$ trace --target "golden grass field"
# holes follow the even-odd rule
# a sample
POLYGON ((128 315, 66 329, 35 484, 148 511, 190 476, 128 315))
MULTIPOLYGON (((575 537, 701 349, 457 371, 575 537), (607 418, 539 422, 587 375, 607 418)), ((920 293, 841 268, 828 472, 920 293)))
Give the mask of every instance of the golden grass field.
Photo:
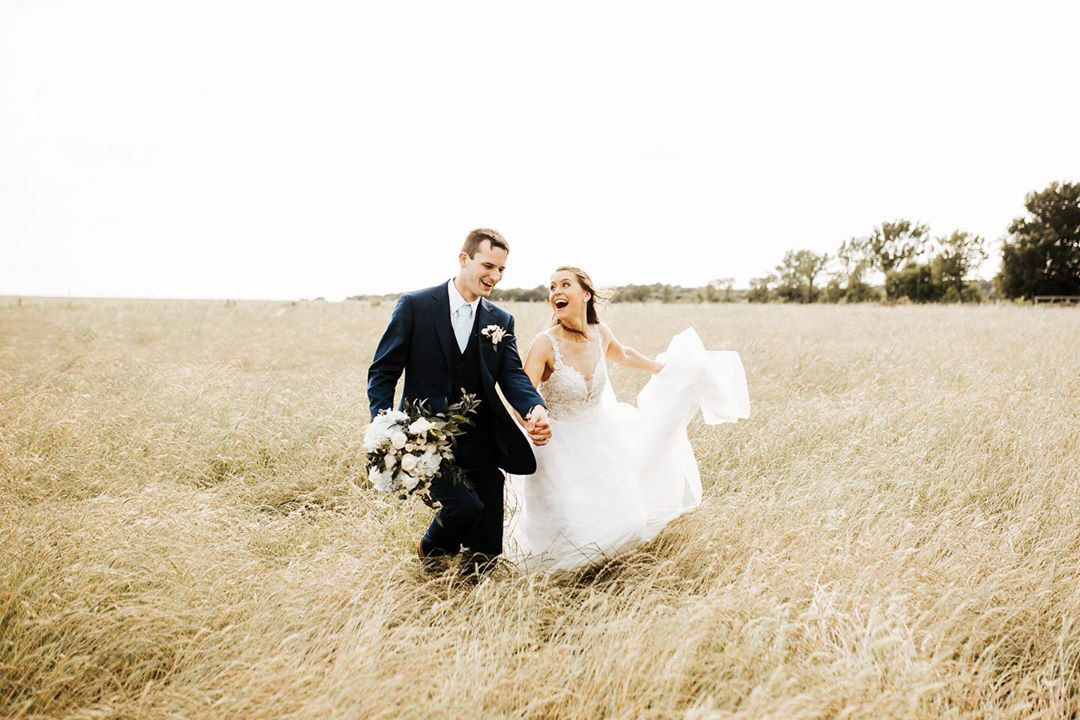
MULTIPOLYGON (((1010 307, 613 305, 605 316, 623 340, 652 356, 687 324, 696 327, 708 347, 739 350, 747 371, 754 414, 739 425, 690 425, 706 488, 703 505, 665 530, 656 541, 595 571, 562 578, 500 572, 473 585, 451 571, 432 577, 421 574, 411 548, 431 515, 426 507, 378 497, 365 484, 359 441, 366 418, 365 369, 390 311, 390 304, 22 300, 0 298, 0 716, 23 718, 526 718, 1039 718, 1076 717, 1080 704, 1080 310, 1010 307)), ((523 346, 547 317, 541 305, 513 305, 523 346)), ((613 369, 619 399, 630 400, 647 378, 613 369)))

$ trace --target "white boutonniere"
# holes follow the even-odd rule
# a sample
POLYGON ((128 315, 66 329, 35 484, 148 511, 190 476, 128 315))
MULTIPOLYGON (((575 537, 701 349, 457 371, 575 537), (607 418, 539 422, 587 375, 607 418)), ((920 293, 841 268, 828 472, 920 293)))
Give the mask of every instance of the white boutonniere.
POLYGON ((481 330, 481 336, 488 338, 494 348, 497 349, 499 344, 504 338, 508 336, 506 329, 494 324, 487 326, 481 330))

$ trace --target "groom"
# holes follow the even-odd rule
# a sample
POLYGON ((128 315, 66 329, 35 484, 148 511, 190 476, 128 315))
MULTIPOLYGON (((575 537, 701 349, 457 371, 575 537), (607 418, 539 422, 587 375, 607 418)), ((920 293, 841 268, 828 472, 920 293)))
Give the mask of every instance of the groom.
POLYGON ((463 391, 478 396, 480 405, 464 435, 457 437, 454 460, 464 471, 472 488, 441 479, 432 482, 431 495, 442 505, 416 549, 420 559, 456 554, 463 547, 472 553, 474 568, 502 553, 504 471, 516 474, 533 474, 537 466, 531 449, 495 392, 496 383, 511 406, 526 420, 528 433, 534 445, 544 445, 552 434, 543 400, 524 373, 517 348, 512 315, 486 300, 503 275, 510 246, 497 231, 479 228, 468 235, 459 255, 459 273, 447 283, 401 295, 368 370, 368 394, 372 418, 392 406, 397 379, 405 372, 403 400, 425 400, 436 413, 462 398, 463 391), (502 338, 498 332, 482 331, 497 328, 506 332, 502 338))

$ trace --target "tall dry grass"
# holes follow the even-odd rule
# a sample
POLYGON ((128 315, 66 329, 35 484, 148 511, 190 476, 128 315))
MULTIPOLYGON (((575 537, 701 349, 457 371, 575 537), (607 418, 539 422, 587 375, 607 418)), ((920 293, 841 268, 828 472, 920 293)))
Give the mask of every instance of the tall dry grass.
MULTIPOLYGON (((691 425, 691 439, 702 465, 706 500, 648 546, 590 574, 552 578, 504 573, 469 586, 452 573, 422 576, 409 548, 429 518, 427 508, 389 502, 366 489, 359 458, 366 366, 390 309, 385 305, 6 300, 0 301, 0 714, 25 718, 683 717, 692 718, 1068 717, 1080 711, 1080 311, 994 307, 613 306, 608 317, 622 338, 651 355, 689 323, 714 347, 741 351, 751 388, 753 417, 735 426, 691 425)), ((517 306, 521 334, 540 328, 542 307, 517 306)), ((630 398, 646 378, 614 371, 619 397, 630 398)))

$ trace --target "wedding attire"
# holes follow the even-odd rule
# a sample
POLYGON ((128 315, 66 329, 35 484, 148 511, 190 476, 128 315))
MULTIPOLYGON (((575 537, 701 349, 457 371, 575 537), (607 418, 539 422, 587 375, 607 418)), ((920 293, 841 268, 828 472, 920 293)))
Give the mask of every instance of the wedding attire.
POLYGON ((693 328, 676 335, 658 361, 665 363, 663 370, 652 377, 637 397, 637 407, 616 401, 608 377, 601 334, 594 330, 597 357, 590 375, 566 363, 560 342, 553 331, 545 331, 554 349, 555 369, 538 387, 546 401, 553 434, 548 444, 534 449, 537 465, 535 474, 512 474, 507 485, 511 519, 505 533, 506 557, 525 570, 568 570, 598 562, 653 538, 668 522, 700 504, 702 489, 698 466, 685 430, 700 408, 706 423, 732 422, 749 416, 749 400, 744 371, 737 352, 707 351, 693 328))
POLYGON ((392 406, 397 381, 404 371, 403 401, 426 400, 429 409, 439 413, 468 393, 475 394, 481 401, 475 417, 455 445, 455 462, 463 469, 472 487, 440 478, 431 483, 431 496, 442 504, 420 543, 425 557, 455 554, 463 548, 492 557, 502 553, 504 496, 504 476, 500 469, 515 473, 532 473, 536 466, 530 442, 506 410, 494 388, 497 383, 509 404, 523 416, 544 401, 524 373, 514 336, 514 319, 510 314, 483 298, 467 303, 451 282, 405 294, 398 300, 369 368, 367 389, 372 418, 392 406), (497 343, 481 332, 492 325, 507 332, 497 343))

